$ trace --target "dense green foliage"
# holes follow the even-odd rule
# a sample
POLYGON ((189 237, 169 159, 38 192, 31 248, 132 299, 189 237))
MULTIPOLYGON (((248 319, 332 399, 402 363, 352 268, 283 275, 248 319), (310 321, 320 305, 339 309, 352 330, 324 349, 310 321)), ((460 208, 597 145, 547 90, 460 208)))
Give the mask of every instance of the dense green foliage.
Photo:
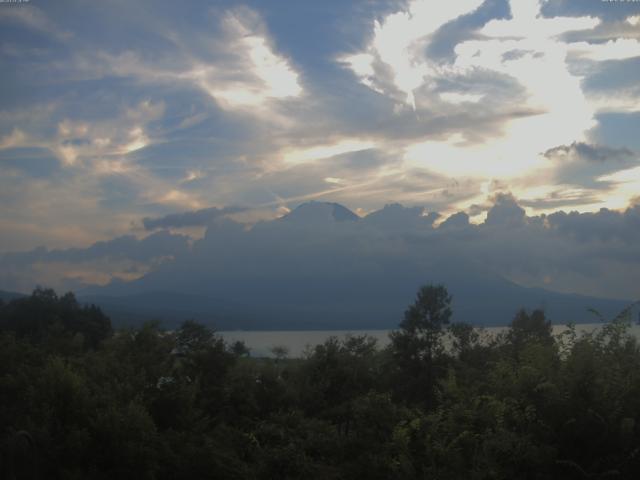
POLYGON ((209 328, 189 320, 174 332, 165 332, 152 322, 139 329, 112 332, 107 318, 97 308, 80 306, 71 293, 60 297, 50 290, 36 290, 32 296, 0 305, 0 478, 273 479, 389 479, 640 478, 640 347, 628 330, 629 322, 623 315, 591 334, 577 335, 573 326, 555 338, 542 311, 518 312, 506 332, 493 337, 464 324, 450 324, 450 297, 443 287, 423 287, 385 350, 369 337, 330 338, 300 359, 286 359, 287 351, 278 348, 274 359, 251 358, 243 344, 228 345, 209 328))

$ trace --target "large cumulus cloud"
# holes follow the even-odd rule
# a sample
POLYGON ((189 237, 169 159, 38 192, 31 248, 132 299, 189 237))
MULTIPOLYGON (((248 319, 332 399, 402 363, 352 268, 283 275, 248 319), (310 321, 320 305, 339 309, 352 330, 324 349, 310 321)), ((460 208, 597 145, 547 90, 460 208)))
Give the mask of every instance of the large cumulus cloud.
MULTIPOLYGON (((221 209, 203 210, 145 220, 148 227, 165 226, 182 227, 200 224, 207 227, 204 237, 195 240, 163 230, 139 240, 133 237, 123 237, 95 244, 86 249, 49 250, 43 249, 4 255, 1 259, 4 274, 0 288, 27 288, 36 284, 43 265, 50 265, 48 278, 55 278, 54 272, 58 269, 58 278, 74 280, 72 271, 80 266, 88 270, 100 262, 100 284, 108 283, 110 277, 132 281, 112 286, 116 294, 172 290, 235 297, 245 289, 250 290, 264 284, 264 296, 274 296, 278 286, 303 279, 321 290, 345 289, 345 282, 367 281, 380 275, 398 279, 398 285, 423 282, 425 270, 433 281, 461 278, 481 270, 525 286, 604 297, 631 299, 640 297, 640 248, 637 241, 640 234, 640 206, 635 204, 622 211, 603 209, 594 213, 560 212, 535 216, 527 215, 514 196, 508 193, 494 195, 485 221, 479 224, 470 223, 467 212, 460 212, 446 218, 426 209, 393 204, 363 217, 336 210, 335 204, 310 203, 281 218, 250 224, 235 221, 221 209), (138 274, 122 272, 135 265, 138 274), (19 283, 15 274, 22 271, 19 283)), ((91 284, 88 273, 81 284, 91 284)), ((348 287, 342 294, 349 296, 348 287)))

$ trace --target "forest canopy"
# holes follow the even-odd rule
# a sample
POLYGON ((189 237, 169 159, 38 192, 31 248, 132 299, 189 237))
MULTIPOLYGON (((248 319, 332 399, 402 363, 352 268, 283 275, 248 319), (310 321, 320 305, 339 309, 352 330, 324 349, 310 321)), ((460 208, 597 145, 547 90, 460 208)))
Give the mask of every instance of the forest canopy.
POLYGON ((230 345, 210 327, 188 320, 172 332, 151 321, 140 328, 115 330, 98 307, 81 305, 71 293, 59 296, 51 290, 37 289, 31 296, 0 303, 0 471, 1 478, 293 479, 530 478, 636 478, 640 472, 640 350, 627 311, 590 333, 578 334, 572 325, 555 337, 543 311, 518 311, 506 331, 494 336, 465 324, 451 322, 451 297, 443 285, 422 286, 386 348, 379 348, 371 336, 332 337, 308 351, 304 358, 288 358, 285 349, 273 358, 253 358, 241 341, 230 345))

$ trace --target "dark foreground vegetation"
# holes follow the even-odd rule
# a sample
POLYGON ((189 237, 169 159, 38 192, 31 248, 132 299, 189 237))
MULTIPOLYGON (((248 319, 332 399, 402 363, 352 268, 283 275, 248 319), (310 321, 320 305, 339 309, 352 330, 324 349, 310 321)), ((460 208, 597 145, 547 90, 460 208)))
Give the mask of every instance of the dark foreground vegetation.
POLYGON ((165 332, 152 322, 139 329, 113 332, 109 320, 98 308, 80 306, 71 293, 59 298, 52 290, 36 290, 32 296, 0 305, 0 478, 128 479, 401 479, 640 478, 640 348, 628 331, 629 321, 623 314, 594 333, 578 336, 570 326, 562 336, 552 337, 550 324, 541 311, 517 313, 507 332, 491 338, 465 324, 450 324, 450 299, 444 287, 422 287, 387 349, 378 350, 372 337, 332 338, 314 348, 304 359, 252 359, 242 344, 229 345, 203 325, 187 321, 175 332, 165 332))

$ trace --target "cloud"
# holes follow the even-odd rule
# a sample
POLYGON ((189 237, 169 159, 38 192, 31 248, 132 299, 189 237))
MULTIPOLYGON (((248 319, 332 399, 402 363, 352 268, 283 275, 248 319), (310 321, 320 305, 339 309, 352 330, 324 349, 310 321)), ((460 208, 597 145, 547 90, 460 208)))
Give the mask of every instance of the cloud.
POLYGON ((591 145, 586 143, 579 142, 575 142, 570 145, 555 147, 546 151, 544 155, 551 158, 560 157, 568 157, 573 158, 578 157, 592 162, 621 161, 627 161, 635 156, 633 152, 626 148, 612 148, 604 146, 591 145))
POLYGON ((13 169, 35 178, 51 177, 60 171, 60 165, 54 155, 47 149, 35 147, 28 147, 8 148, 0 148, 0 165, 2 168, 13 169))
POLYGON ((166 231, 161 231, 140 239, 130 235, 118 237, 111 240, 97 242, 86 248, 74 248, 49 250, 43 247, 20 253, 7 253, 2 255, 3 263, 13 265, 25 262, 64 262, 79 263, 99 259, 128 259, 138 261, 146 261, 167 256, 174 256, 185 252, 188 247, 188 236, 170 233, 166 231))
POLYGON ((303 148, 297 148, 285 153, 283 160, 286 165, 295 165, 333 157, 347 153, 354 152, 359 152, 375 148, 375 143, 368 141, 353 139, 338 141, 332 144, 319 145, 303 148))
MULTIPOLYGON (((494 18, 486 14, 491 8, 471 2, 440 10, 427 2, 413 1, 405 11, 390 15, 373 26, 373 39, 365 51, 339 57, 338 61, 353 71, 362 84, 398 102, 409 103, 418 114, 417 123, 423 123, 421 115, 438 118, 441 130, 425 128, 427 140, 405 142, 403 157, 405 168, 423 168, 445 177, 467 176, 480 179, 508 178, 519 194, 526 196, 551 178, 563 185, 572 184, 566 177, 572 172, 551 162, 542 153, 562 144, 586 143, 589 131, 597 124, 596 106, 608 101, 585 95, 580 75, 574 72, 577 59, 589 59, 595 66, 610 60, 618 61, 636 56, 637 40, 617 37, 594 40, 586 36, 579 40, 572 40, 568 34, 589 33, 609 23, 594 15, 569 16, 556 12, 548 17, 542 14, 543 2, 509 2, 511 16, 494 18), (450 57, 429 58, 431 34, 447 31, 443 26, 455 19, 457 42, 450 43, 450 57), (505 86, 500 90, 494 88, 499 82, 505 86), (489 127, 489 131, 480 131, 481 126, 489 127), (549 173, 558 167, 556 174, 549 173)), ((632 92, 617 96, 618 102, 613 108, 627 108, 637 100, 632 92)), ((586 167, 581 183, 595 184, 593 177, 603 173, 586 167)), ((609 35, 621 34, 610 28, 609 35)))
POLYGON ((328 295, 343 291, 345 306, 361 300, 349 297, 359 295, 360 289, 345 286, 370 282, 373 290, 383 276, 387 284, 397 282, 397 288, 411 290, 409 283, 425 282, 424 272, 431 272, 429 279, 445 281, 472 274, 465 269, 486 269, 526 286, 548 288, 559 291, 629 299, 638 297, 638 246, 634 239, 639 234, 638 209, 632 206, 624 212, 605 210, 591 214, 567 213, 529 217, 511 194, 502 194, 495 197, 486 222, 474 226, 463 213, 437 227, 432 226, 437 215, 423 216, 422 209, 408 209, 395 205, 357 221, 343 222, 319 221, 321 216, 305 222, 263 222, 248 230, 232 222, 219 222, 210 226, 206 234, 182 260, 162 264, 154 274, 122 287, 122 293, 177 288, 205 295, 211 290, 230 301, 240 302, 239 292, 253 292, 256 301, 266 306, 287 301, 287 295, 303 295, 301 284, 328 295), (268 279, 269 286, 260 287, 268 279))
POLYGON ((471 103, 477 103, 484 98, 484 94, 468 94, 453 92, 444 92, 439 95, 446 102, 454 104, 471 103))
POLYGON ((495 198, 493 207, 489 210, 484 224, 491 227, 507 227, 512 228, 525 225, 526 221, 526 214, 524 209, 518 205, 515 198, 510 194, 498 194, 495 198))
POLYGON ((45 244, 62 247, 125 234, 141 218, 157 219, 179 211, 196 211, 212 205, 248 205, 244 214, 254 222, 309 199, 335 200, 352 206, 364 215, 394 201, 448 215, 481 203, 495 191, 485 188, 497 179, 531 212, 544 213, 567 206, 582 211, 626 207, 636 184, 612 175, 635 166, 633 158, 591 163, 580 148, 552 157, 543 154, 563 144, 636 150, 640 91, 633 81, 638 75, 636 11, 624 5, 548 1, 540 3, 468 0, 447 5, 426 1, 399 1, 296 3, 284 11, 271 3, 194 2, 186 9, 175 2, 142 2, 135 5, 41 4, 0 11, 3 76, 0 87, 0 221, 4 227, 0 251, 45 244))
POLYGON ((603 180, 604 175, 627 169, 640 163, 638 156, 628 148, 615 148, 580 142, 575 142, 570 145, 566 145, 555 147, 546 151, 543 155, 554 163, 554 168, 557 183, 582 187, 590 189, 610 190, 613 183, 603 180))
POLYGON ((304 285, 321 292, 343 292, 345 306, 363 299, 347 298, 351 282, 371 282, 372 288, 381 279, 397 281, 397 288, 412 292, 429 271, 433 281, 465 278, 474 268, 489 271, 525 286, 606 297, 631 299, 640 296, 639 258, 640 206, 633 204, 623 211, 603 210, 585 213, 558 211, 548 215, 530 216, 511 193, 499 193, 490 198, 486 220, 479 224, 469 223, 468 212, 458 212, 437 225, 439 214, 424 209, 393 204, 361 218, 350 214, 347 221, 337 221, 334 204, 310 203, 282 220, 260 221, 249 228, 213 210, 187 213, 158 220, 176 226, 189 224, 215 213, 216 219, 208 223, 204 237, 196 240, 162 231, 141 239, 127 236, 81 248, 49 250, 43 248, 21 253, 4 254, 0 260, 3 272, 0 288, 30 288, 38 282, 40 274, 63 285, 107 284, 110 279, 119 279, 105 293, 126 294, 147 291, 176 291, 207 295, 213 293, 230 301, 242 302, 241 296, 253 291, 255 302, 272 305, 282 300, 288 286, 297 291, 304 285))
POLYGON ((582 42, 570 44, 570 53, 574 54, 580 57, 595 61, 622 60, 640 56, 640 42, 635 39, 628 39, 618 38, 620 39, 610 40, 607 43, 593 44, 582 42))
POLYGON ((410 231, 415 230, 430 229, 439 216, 437 212, 426 212, 424 208, 420 207, 404 207, 400 204, 396 203, 386 205, 380 210, 371 213, 364 218, 364 223, 371 225, 380 230, 385 231, 410 231))
POLYGON ((445 230, 449 228, 467 228, 470 224, 469 219, 469 215, 464 212, 458 212, 448 217, 440 224, 438 228, 445 230))
POLYGON ((72 33, 60 27, 54 22, 40 9, 34 5, 20 5, 20 8, 4 8, 0 10, 0 21, 12 24, 18 24, 33 30, 43 33, 60 41, 65 41, 69 40, 73 37, 72 33))
POLYGON ((570 184, 560 185, 548 187, 542 187, 535 189, 528 189, 526 197, 520 197, 519 203, 523 206, 531 208, 539 212, 547 212, 554 211, 561 207, 566 208, 579 208, 584 211, 586 206, 587 212, 591 206, 601 204, 609 191, 606 190, 607 184, 603 182, 595 182, 596 188, 586 188, 576 187, 570 184))
POLYGON ((593 124, 593 114, 584 98, 578 78, 570 73, 567 63, 567 44, 557 38, 559 34, 572 30, 582 30, 594 28, 600 20, 590 17, 571 18, 567 17, 544 18, 538 15, 540 6, 535 2, 519 2, 511 1, 512 19, 491 20, 480 31, 484 38, 463 42, 456 47, 456 65, 460 68, 485 68, 508 75, 516 79, 527 91, 527 105, 540 114, 512 121, 505 139, 506 143, 517 142, 520 147, 516 149, 511 144, 512 151, 539 152, 554 144, 567 143, 580 139, 593 124), (544 80, 533 72, 545 70, 544 80), (536 131, 535 139, 524 132, 536 131), (555 88, 547 88, 551 82, 555 88))
POLYGON ((217 20, 219 24, 217 34, 207 39, 210 45, 209 52, 184 52, 186 40, 175 34, 169 35, 173 47, 186 54, 176 59, 174 55, 148 59, 145 51, 127 50, 114 53, 102 50, 76 58, 70 68, 78 74, 101 77, 108 75, 134 79, 143 84, 160 86, 174 84, 200 89, 216 101, 217 105, 226 109, 239 109, 247 113, 275 114, 275 108, 270 102, 298 97, 303 91, 298 80, 298 75, 287 59, 275 52, 262 19, 254 10, 245 7, 227 10, 217 20))
POLYGON ((546 0, 542 5, 542 11, 545 16, 552 17, 561 15, 572 16, 580 16, 587 15, 597 17, 606 21, 617 21, 624 20, 629 16, 637 13, 637 6, 632 2, 626 2, 622 1, 616 2, 589 1, 577 2, 570 0, 546 0))
POLYGON ((568 213, 562 212, 557 212, 546 217, 550 226, 580 242, 588 242, 595 239, 605 241, 617 239, 630 245, 637 235, 640 224, 640 208, 636 205, 629 207, 626 211, 621 212, 604 209, 594 213, 588 212, 584 213, 572 212, 568 213))
POLYGON ((23 291, 29 291, 37 285, 45 284, 60 289, 76 289, 91 284, 105 284, 114 279, 132 280, 146 274, 161 263, 185 254, 190 247, 190 240, 187 236, 161 231, 140 239, 130 235, 118 237, 110 240, 97 242, 86 248, 49 249, 41 247, 29 251, 6 253, 0 255, 0 263, 2 270, 0 277, 0 284, 5 288, 23 291))
POLYGON ((206 226, 216 219, 233 214, 242 212, 248 209, 241 207, 225 207, 221 208, 211 207, 194 211, 171 214, 155 218, 144 218, 142 222, 145 229, 150 230, 172 228, 179 228, 199 226, 206 226))
POLYGON ((229 12, 223 18, 223 28, 226 34, 225 42, 230 51, 234 52, 237 57, 236 62, 242 66, 242 74, 229 78, 229 69, 222 70, 214 65, 194 65, 191 71, 176 75, 177 79, 185 78, 193 81, 223 105, 231 108, 242 107, 250 107, 255 108, 261 106, 271 99, 284 99, 298 96, 302 93, 297 74, 287 60, 275 52, 266 36, 259 16, 251 10, 245 8, 229 12))
POLYGON ((482 0, 464 0, 440 5, 436 9, 429 2, 419 1, 411 2, 407 11, 393 14, 386 17, 384 21, 375 23, 373 40, 366 53, 342 56, 339 60, 351 68, 364 84, 377 91, 394 94, 393 90, 404 95, 403 101, 416 109, 414 91, 423 84, 433 68, 422 55, 422 51, 427 47, 429 36, 438 30, 447 23, 463 15, 471 13, 482 4, 482 0), (379 82, 376 76, 376 68, 380 71, 385 67, 388 73, 379 82))

